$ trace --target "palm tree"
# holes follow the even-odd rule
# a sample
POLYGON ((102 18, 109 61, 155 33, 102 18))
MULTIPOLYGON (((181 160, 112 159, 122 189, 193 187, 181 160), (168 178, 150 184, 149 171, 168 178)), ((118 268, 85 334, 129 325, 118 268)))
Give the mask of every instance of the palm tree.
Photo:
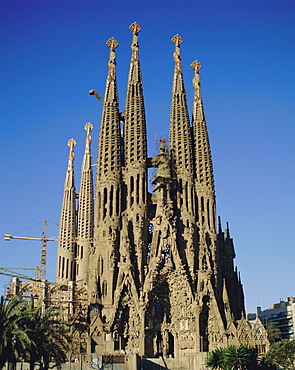
POLYGON ((69 337, 68 334, 68 326, 60 319, 61 311, 56 307, 51 306, 43 310, 43 302, 39 301, 36 308, 34 305, 34 301, 31 297, 31 300, 27 302, 26 311, 26 323, 28 334, 32 341, 32 344, 30 348, 30 370, 34 369, 35 362, 44 362, 45 368, 49 368, 49 363, 51 359, 59 366, 66 361, 67 357, 69 337))
POLYGON ((231 369, 236 370, 234 369, 240 370, 247 369, 251 370, 256 367, 258 361, 258 357, 257 350, 254 348, 242 343, 238 346, 231 345, 227 347, 224 357, 224 361, 227 366, 231 369))
POLYGON ((210 352, 209 351, 206 361, 206 367, 207 367, 213 370, 222 369, 224 369, 225 364, 224 363, 225 348, 217 348, 210 352))
POLYGON ((3 296, 1 296, 0 301, 0 369, 2 369, 7 361, 10 368, 14 369, 16 365, 16 361, 22 356, 24 356, 32 344, 31 340, 22 324, 24 308, 25 304, 18 296, 13 296, 10 301, 6 302, 3 296))
POLYGON ((50 360, 51 359, 56 363, 58 367, 67 360, 68 347, 69 341, 69 329, 68 325, 61 320, 61 311, 56 307, 47 307, 44 311, 40 316, 40 320, 38 326, 40 350, 43 360, 46 369, 48 369, 50 360))

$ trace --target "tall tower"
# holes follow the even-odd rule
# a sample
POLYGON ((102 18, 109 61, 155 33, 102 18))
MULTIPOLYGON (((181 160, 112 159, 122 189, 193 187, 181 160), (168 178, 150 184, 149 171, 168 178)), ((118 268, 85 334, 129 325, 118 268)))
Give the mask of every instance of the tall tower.
MULTIPOLYGON (((116 59, 115 50, 118 46, 118 42, 113 37, 106 42, 110 49, 108 64, 108 72, 104 97, 98 149, 96 179, 96 204, 95 227, 94 231, 95 239, 94 247, 90 261, 89 284, 89 299, 90 303, 99 303, 106 307, 112 307, 114 300, 114 294, 117 276, 117 271, 114 267, 118 261, 119 255, 119 237, 121 206, 121 181, 122 177, 121 164, 121 139, 120 126, 119 103, 116 76, 116 59)), ((106 308, 106 316, 108 311, 106 308)))
POLYGON ((76 194, 74 172, 74 156, 75 158, 74 147, 76 146, 76 142, 73 138, 68 141, 68 146, 70 147, 70 151, 68 159, 68 165, 64 187, 64 193, 60 220, 59 233, 58 249, 57 272, 56 279, 57 283, 66 283, 75 280, 75 270, 76 272, 75 263, 77 229, 76 212, 76 194))
POLYGON ((76 262, 76 280, 78 285, 81 286, 86 287, 88 283, 89 259, 93 249, 93 238, 94 216, 94 200, 93 177, 91 147, 91 132, 93 128, 92 123, 88 123, 85 125, 86 135, 86 142, 84 155, 82 165, 80 187, 78 197, 78 216, 77 239, 76 262))
POLYGON ((170 115, 170 147, 172 174, 176 181, 175 197, 174 202, 174 209, 177 216, 177 238, 179 247, 179 251, 185 267, 188 271, 192 284, 195 280, 195 245, 194 247, 195 232, 194 228, 195 222, 195 198, 193 172, 193 160, 191 130, 182 71, 180 48, 182 41, 180 35, 175 35, 171 40, 175 45, 175 50, 173 55, 174 63, 174 70, 172 90, 172 101, 170 115))
POLYGON ((195 183, 197 195, 197 221, 200 228, 205 228, 212 234, 216 234, 216 209, 214 181, 212 161, 209 138, 207 128, 202 99, 200 78, 199 73, 201 66, 198 61, 194 61, 191 66, 194 70, 193 86, 194 88, 193 115, 192 113, 193 142, 195 171, 195 183))
POLYGON ((93 215, 93 179, 90 148, 92 124, 86 124, 87 137, 83 162, 77 214, 78 228, 76 224, 76 197, 73 167, 75 141, 69 141, 70 153, 63 200, 58 255, 57 282, 64 283, 71 281, 74 288, 73 300, 78 299, 80 294, 87 295, 87 304, 80 313, 83 317, 80 322, 84 322, 84 337, 88 336, 88 353, 99 355, 135 353, 152 358, 162 356, 171 362, 186 359, 185 369, 197 368, 195 364, 200 362, 202 352, 232 343, 236 345, 247 324, 243 318, 244 308, 243 290, 239 274, 234 266, 235 251, 229 228, 222 230, 220 218, 216 232, 216 204, 211 151, 203 105, 199 72, 201 67, 198 61, 192 62, 194 97, 191 121, 189 117, 180 54, 181 37, 177 35, 171 39, 175 46, 173 57, 174 63, 170 117, 169 142, 161 138, 159 153, 152 158, 147 157, 146 123, 138 40, 140 27, 135 21, 130 27, 132 33, 131 56, 124 113, 120 113, 116 74, 116 50, 118 43, 113 37, 107 41, 110 51, 98 146, 95 199, 95 215, 93 215), (150 180, 154 187, 153 194, 147 191, 148 167, 155 167, 155 176, 150 180))
POLYGON ((127 91, 125 110, 122 116, 124 120, 123 153, 124 162, 123 173, 123 194, 122 198, 123 202, 122 210, 123 222, 122 226, 123 228, 122 232, 127 235, 130 243, 131 252, 130 256, 132 265, 133 277, 138 290, 143 281, 144 266, 146 265, 146 250, 147 242, 146 238, 143 234, 143 230, 147 231, 147 181, 146 170, 147 152, 146 123, 144 102, 142 84, 142 77, 139 59, 139 53, 138 34, 142 28, 134 21, 129 28, 132 32, 132 40, 131 47, 132 51, 128 78, 127 91))

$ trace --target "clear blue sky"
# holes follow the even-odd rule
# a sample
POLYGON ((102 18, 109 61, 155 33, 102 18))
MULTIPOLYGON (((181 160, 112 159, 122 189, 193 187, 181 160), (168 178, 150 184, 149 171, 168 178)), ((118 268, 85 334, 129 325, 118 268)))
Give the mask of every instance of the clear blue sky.
MULTIPOLYGON (((57 235, 68 152, 67 141, 73 137, 77 140, 76 155, 76 172, 78 185, 85 138, 84 124, 89 121, 94 125, 93 138, 93 152, 95 161, 101 111, 101 105, 95 98, 88 95, 88 90, 94 88, 103 96, 107 70, 108 48, 105 43, 112 35, 118 40, 117 69, 121 109, 123 111, 130 56, 131 33, 127 27, 136 20, 143 30, 139 33, 140 53, 147 118, 150 156, 155 154, 155 137, 168 135, 170 102, 173 68, 173 44, 169 41, 177 32, 184 39, 181 48, 184 75, 190 112, 193 98, 191 62, 198 58, 203 67, 201 73, 202 90, 214 164, 218 213, 222 218, 223 226, 229 222, 237 254, 236 263, 240 271, 245 292, 247 311, 252 313, 259 304, 263 309, 282 298, 295 295, 294 272, 295 253, 294 236, 295 220, 294 171, 295 149, 295 76, 295 0, 187 0, 177 1, 141 0, 135 1, 13 0, 2 0, 0 7, 1 144, 0 148, 1 194, 0 235, 7 233, 23 236, 41 237, 43 219, 49 220, 48 236, 57 235)), ((40 262, 41 242, 5 241, 0 239, 0 267, 36 267, 40 262)), ((56 242, 48 243, 48 280, 55 280, 56 242)), ((3 285, 9 281, 8 277, 0 276, 0 294, 4 291, 3 285)))

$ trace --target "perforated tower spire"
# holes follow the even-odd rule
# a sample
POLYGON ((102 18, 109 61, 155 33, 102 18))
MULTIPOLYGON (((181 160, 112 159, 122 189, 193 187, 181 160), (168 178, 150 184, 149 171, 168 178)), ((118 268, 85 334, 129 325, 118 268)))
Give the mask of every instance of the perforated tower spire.
POLYGON ((202 226, 206 225, 212 232, 216 232, 216 208, 214 182, 212 159, 209 139, 203 105, 201 91, 200 77, 199 72, 201 68, 201 64, 197 61, 194 61, 191 65, 194 71, 193 85, 194 89, 193 111, 192 120, 194 143, 194 157, 195 165, 196 187, 198 198, 198 220, 202 226))
POLYGON ((123 206, 122 210, 127 217, 126 224, 129 228, 129 235, 134 234, 130 241, 131 247, 134 252, 131 257, 132 262, 138 278, 137 283, 137 287, 142 279, 143 269, 146 262, 146 248, 147 242, 142 233, 147 227, 146 209, 147 203, 147 185, 146 168, 147 152, 146 123, 144 102, 142 84, 142 77, 138 51, 139 47, 138 42, 138 34, 142 28, 135 22, 128 27, 132 32, 132 42, 131 47, 132 51, 130 65, 127 88, 127 92, 124 116, 124 159, 123 182, 124 191, 123 200, 123 206))
POLYGON ((175 50, 173 56, 175 63, 172 90, 172 101, 170 115, 170 147, 174 170, 177 177, 181 176, 191 178, 193 173, 192 164, 191 139, 190 124, 187 106, 186 95, 183 78, 180 51, 180 45, 183 41, 179 35, 175 35, 171 40, 175 45, 175 50))
MULTIPOLYGON (((119 103, 116 76, 116 59, 115 50, 118 46, 118 42, 114 38, 110 38, 106 44, 110 47, 110 51, 108 65, 109 66, 104 99, 102 116, 100 130, 97 166, 97 177, 96 175, 97 182, 103 182, 111 180, 117 181, 120 175, 121 160, 120 153, 120 131, 119 108, 119 103)), ((103 216, 98 208, 98 218, 96 222, 97 224, 103 216)))
POLYGON ((86 123, 85 128, 86 132, 86 143, 82 166, 79 195, 78 206, 78 218, 77 241, 76 264, 76 276, 77 284, 85 286, 88 282, 89 260, 89 256, 93 243, 94 210, 93 174, 92 166, 91 145, 91 132, 93 128, 92 123, 86 123))
POLYGON ((68 167, 67 169, 64 187, 64 193, 60 220, 59 233, 58 250, 57 273, 56 279, 58 283, 65 283, 75 279, 75 262, 76 236, 76 196, 74 172, 74 147, 76 146, 76 142, 73 138, 67 142, 70 149, 68 160, 68 167))
POLYGON ((145 169, 147 153, 146 128, 146 124, 144 102, 142 86, 142 77, 139 59, 139 55, 138 51, 139 47, 138 42, 138 34, 142 28, 134 21, 129 28, 133 34, 131 47, 132 51, 128 80, 126 102, 124 116, 124 163, 127 170, 132 166, 141 167, 142 171, 145 169))
POLYGON ((189 272, 193 282, 195 278, 195 258, 194 242, 190 243, 186 240, 186 236, 187 230, 191 230, 191 237, 194 241, 195 201, 195 197, 193 173, 193 158, 191 138, 191 130, 182 71, 180 48, 182 41, 180 35, 175 35, 171 40, 175 45, 175 50, 173 56, 175 62, 172 89, 172 99, 170 115, 170 146, 172 165, 172 175, 176 180, 176 193, 174 198, 175 206, 175 212, 177 216, 177 244, 184 264, 189 272), (187 247, 189 243, 192 247, 187 247))
MULTIPOLYGON (((206 124, 200 87, 201 86, 199 72, 201 66, 198 61, 194 61, 191 66, 194 70, 193 84, 194 90, 193 112, 192 116, 193 136, 193 144, 195 169, 196 209, 196 218, 198 251, 197 256, 197 267, 198 271, 196 285, 197 295, 201 301, 204 296, 204 285, 209 289, 213 289, 210 295, 216 295, 218 304, 222 301, 222 286, 223 282, 218 273, 220 266, 218 259, 218 249, 216 233, 216 210, 213 173, 209 139, 206 124)), ((202 336, 207 340, 206 327, 201 325, 202 336)), ((222 313, 223 308, 220 307, 222 313)))
POLYGON ((106 42, 110 49, 108 64, 108 71, 100 130, 97 165, 96 186, 96 202, 95 235, 96 243, 94 252, 94 256, 91 260, 91 265, 89 279, 90 301, 94 302, 101 301, 107 305, 111 305, 113 300, 115 273, 113 266, 118 257, 118 242, 117 238, 118 234, 121 196, 121 142, 118 94, 116 76, 116 59, 115 50, 118 45, 116 39, 111 38, 106 42))

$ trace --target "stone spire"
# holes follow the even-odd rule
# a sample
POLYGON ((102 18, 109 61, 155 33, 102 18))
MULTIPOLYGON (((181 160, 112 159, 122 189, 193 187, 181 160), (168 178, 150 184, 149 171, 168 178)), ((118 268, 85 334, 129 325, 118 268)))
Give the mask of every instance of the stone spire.
POLYGON ((110 52, 108 66, 109 66, 104 99, 100 131, 97 165, 96 183, 97 185, 96 216, 96 225, 99 225, 107 216, 111 218, 114 214, 119 215, 119 183, 121 175, 121 142, 118 94, 116 76, 116 61, 115 50, 118 44, 114 38, 110 38, 106 43, 110 48, 110 52))
POLYGON ((108 71, 101 123, 98 152, 96 182, 96 204, 95 237, 96 243, 95 250, 93 250, 94 256, 91 260, 89 276, 89 282, 90 300, 93 304, 98 301, 102 301, 107 305, 112 305, 113 299, 115 272, 113 266, 118 257, 118 242, 117 237, 120 223, 119 218, 121 207, 121 139, 120 126, 119 103, 116 76, 116 59, 115 50, 119 44, 114 38, 110 38, 106 43, 110 49, 108 64, 108 71))
POLYGON ((57 273, 56 279, 58 283, 66 283, 75 279, 75 260, 76 238, 76 195, 74 173, 74 147, 76 146, 76 142, 73 138, 67 142, 70 149, 68 160, 68 165, 64 187, 64 193, 60 220, 58 250, 57 273))
POLYGON ((186 99, 186 95, 183 78, 181 62, 180 47, 182 40, 179 35, 175 35, 171 40, 175 45, 175 50, 173 56, 175 62, 172 91, 172 102, 170 114, 170 147, 173 165, 176 176, 184 175, 190 177, 193 175, 192 164, 191 139, 190 124, 186 99))
POLYGON ((128 79, 125 112, 120 115, 124 124, 123 137, 122 190, 122 209, 118 261, 116 266, 117 276, 116 286, 114 294, 113 316, 107 318, 107 327, 116 333, 113 337, 118 343, 119 350, 126 337, 126 328, 135 335, 129 338, 129 346, 138 341, 137 333, 140 329, 144 328, 144 321, 143 312, 139 310, 140 287, 144 278, 144 267, 146 267, 147 243, 147 182, 146 169, 147 153, 146 124, 142 84, 142 79, 138 51, 138 34, 141 30, 139 25, 135 22, 129 27, 132 32, 132 42, 131 46, 132 52, 128 79))
POLYGON ((115 50, 118 46, 117 42, 114 38, 110 38, 106 43, 110 48, 110 52, 108 66, 109 66, 104 99, 99 141, 97 169, 97 182, 104 181, 111 178, 116 179, 118 176, 118 170, 121 166, 120 153, 120 132, 119 109, 119 103, 116 76, 116 59, 115 50))
POLYGON ((86 133, 86 142, 84 155, 83 159, 78 206, 78 221, 77 238, 76 267, 76 279, 78 285, 86 285, 88 282, 89 260, 89 256, 93 243, 94 210, 93 176, 92 163, 91 149, 90 147, 92 138, 91 137, 91 132, 94 126, 90 123, 86 123, 85 127, 86 133))
POLYGON ((196 217, 198 232, 198 270, 197 292, 202 296, 203 294, 200 289, 207 280, 209 275, 211 281, 219 302, 222 298, 223 283, 221 276, 218 272, 221 268, 220 254, 218 253, 219 245, 217 241, 216 228, 216 209, 214 185, 212 161, 209 140, 203 106, 200 85, 201 87, 199 73, 201 66, 198 61, 194 61, 191 66, 194 70, 193 86, 194 88, 194 96, 192 122, 193 132, 193 145, 195 169, 196 209, 197 207, 196 217))
POLYGON ((146 128, 146 123, 142 83, 142 76, 140 66, 138 50, 139 49, 138 40, 138 34, 142 28, 134 21, 129 28, 133 33, 131 46, 132 52, 128 80, 126 102, 124 116, 124 163, 127 169, 132 165, 139 166, 144 169, 146 164, 147 151, 146 128))
POLYGON ((172 176, 176 181, 176 192, 173 199, 177 217, 177 243, 180 255, 192 282, 195 280, 195 264, 196 258, 194 249, 196 244, 194 241, 195 237, 194 232, 195 210, 195 195, 193 173, 191 135, 191 130, 188 112, 181 62, 180 47, 182 40, 179 35, 175 35, 171 40, 175 45, 175 50, 173 56, 175 62, 172 89, 172 100, 170 114, 170 147, 172 167, 172 176))
POLYGON ((198 218, 201 225, 205 225, 215 233, 216 227, 216 209, 214 183, 212 160, 210 148, 210 145, 202 101, 200 77, 199 73, 201 66, 198 61, 194 61, 191 66, 194 70, 193 86, 194 90, 193 115, 192 120, 194 143, 194 155, 196 184, 196 191, 198 195, 198 218))
MULTIPOLYGON (((124 116, 124 159, 123 182, 123 205, 122 210, 128 213, 126 224, 129 228, 128 235, 133 235, 130 241, 130 247, 133 252, 131 259, 134 269, 139 272, 135 274, 142 281, 143 267, 146 262, 146 242, 142 235, 143 229, 147 227, 146 209, 147 203, 147 186, 146 167, 147 153, 146 122, 141 71, 138 51, 139 47, 138 42, 138 34, 142 28, 135 22, 128 27, 132 32, 132 42, 131 47, 132 51, 130 65, 127 88, 127 92, 124 116)), ((138 280, 137 286, 140 284, 138 280)))

